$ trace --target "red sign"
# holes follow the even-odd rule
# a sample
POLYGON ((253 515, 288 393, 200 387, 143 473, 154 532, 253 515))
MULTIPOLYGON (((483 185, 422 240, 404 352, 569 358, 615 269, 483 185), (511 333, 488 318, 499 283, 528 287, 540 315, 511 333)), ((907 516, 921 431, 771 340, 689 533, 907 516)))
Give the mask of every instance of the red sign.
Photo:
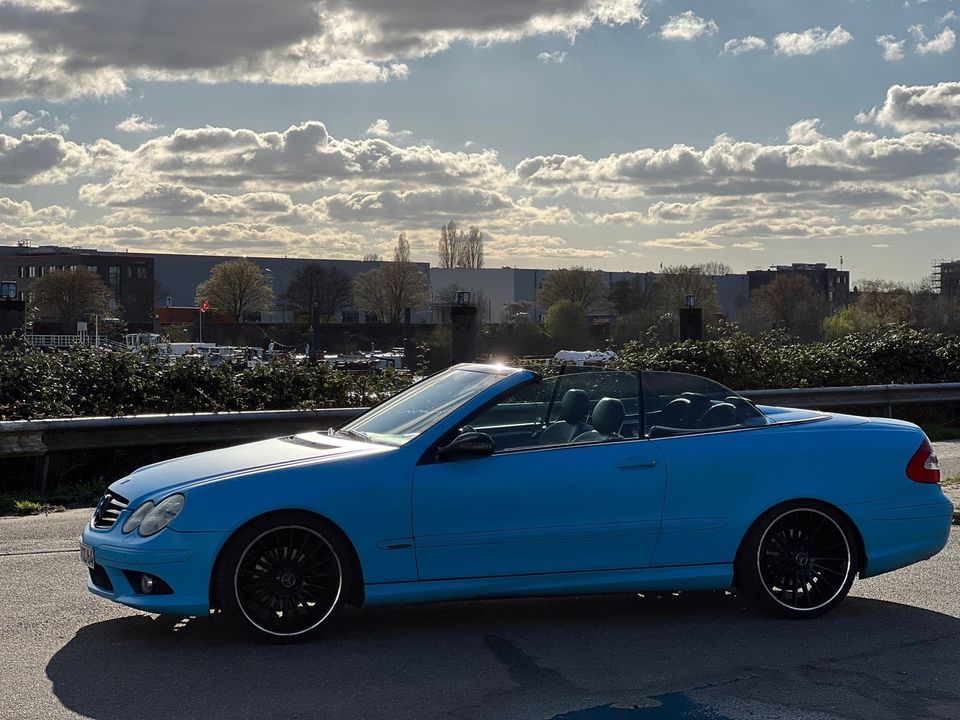
POLYGON ((210 307, 208 299, 204 299, 201 305, 200 306, 200 311, 201 313, 205 313, 209 308, 210 307))

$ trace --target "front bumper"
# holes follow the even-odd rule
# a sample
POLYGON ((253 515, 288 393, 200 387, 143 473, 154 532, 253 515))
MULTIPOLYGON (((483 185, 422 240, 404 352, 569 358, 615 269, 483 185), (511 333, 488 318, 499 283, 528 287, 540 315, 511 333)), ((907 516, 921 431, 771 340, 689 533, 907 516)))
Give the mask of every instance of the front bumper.
POLYGON ((80 538, 81 542, 94 548, 96 568, 88 573, 88 590, 95 595, 144 611, 185 616, 200 616, 208 614, 210 609, 210 578, 217 555, 229 535, 225 532, 179 532, 169 527, 148 538, 141 537, 136 531, 124 536, 118 524, 107 530, 95 529, 88 523, 80 538), (142 572, 162 580, 173 591, 167 594, 143 593, 135 579, 142 572))

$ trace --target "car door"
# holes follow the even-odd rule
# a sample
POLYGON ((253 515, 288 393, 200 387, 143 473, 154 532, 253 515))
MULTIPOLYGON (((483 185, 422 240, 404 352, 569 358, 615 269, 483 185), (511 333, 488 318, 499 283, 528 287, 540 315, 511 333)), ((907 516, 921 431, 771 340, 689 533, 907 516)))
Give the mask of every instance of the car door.
MULTIPOLYGON (((525 447, 514 446, 487 457, 441 462, 427 454, 415 471, 413 487, 413 522, 419 577, 423 580, 641 568, 650 565, 659 530, 666 476, 661 455, 654 444, 644 438, 627 438, 598 442, 572 442, 544 447, 530 433, 525 447)), ((594 407, 607 388, 624 386, 623 378, 608 386, 585 377, 579 384, 591 391, 594 407)), ((485 418, 515 415, 517 424, 526 428, 532 422, 503 407, 512 397, 487 410, 485 418)), ((517 435, 508 428, 485 426, 481 419, 468 421, 471 430, 489 429, 494 438, 502 432, 514 443, 517 435)))
POLYGON ((731 562, 747 526, 754 520, 757 509, 747 499, 756 496, 756 488, 776 481, 776 468, 782 460, 782 451, 777 442, 777 431, 753 405, 726 388, 708 379, 680 373, 643 372, 647 433, 664 459, 669 480, 665 491, 662 527, 653 562, 653 566, 701 565, 731 562))

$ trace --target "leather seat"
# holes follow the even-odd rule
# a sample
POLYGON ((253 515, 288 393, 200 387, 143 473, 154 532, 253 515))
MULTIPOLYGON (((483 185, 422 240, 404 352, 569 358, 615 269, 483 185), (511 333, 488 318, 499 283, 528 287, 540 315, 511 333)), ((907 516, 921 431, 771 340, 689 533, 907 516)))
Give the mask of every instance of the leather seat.
POLYGON ((712 405, 703 415, 700 419, 698 423, 699 428, 708 429, 728 427, 737 425, 737 408, 731 403, 724 402, 712 405))
POLYGON ((691 401, 686 398, 677 398, 667 404, 660 413, 656 425, 672 428, 685 428, 691 415, 691 401))
POLYGON ((585 421, 590 409, 589 395, 583 389, 569 389, 560 401, 559 420, 550 424, 541 434, 539 442, 543 445, 553 445, 570 443, 576 436, 593 429, 585 421))
POLYGON ((624 439, 620 433, 625 415, 625 409, 621 400, 613 398, 603 398, 596 405, 591 418, 594 429, 577 436, 573 441, 574 443, 599 442, 620 439, 624 439))

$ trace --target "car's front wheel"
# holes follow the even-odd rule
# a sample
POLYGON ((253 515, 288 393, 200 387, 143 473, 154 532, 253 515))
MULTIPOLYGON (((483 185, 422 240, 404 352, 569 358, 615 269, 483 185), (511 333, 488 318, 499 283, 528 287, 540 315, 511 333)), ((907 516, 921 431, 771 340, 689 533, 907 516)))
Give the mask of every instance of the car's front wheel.
POLYGON ((230 539, 219 560, 214 580, 215 597, 220 610, 225 618, 261 639, 277 642, 305 639, 320 629, 343 605, 352 581, 351 568, 346 547, 338 532, 320 519, 307 513, 293 511, 273 514, 256 519, 242 528, 230 539))
POLYGON ((845 517, 829 506, 805 502, 793 502, 774 508, 759 519, 745 537, 735 562, 735 583, 739 592, 757 608, 770 614, 791 618, 810 618, 820 616, 834 608, 847 594, 859 569, 859 548, 853 528, 845 517))

